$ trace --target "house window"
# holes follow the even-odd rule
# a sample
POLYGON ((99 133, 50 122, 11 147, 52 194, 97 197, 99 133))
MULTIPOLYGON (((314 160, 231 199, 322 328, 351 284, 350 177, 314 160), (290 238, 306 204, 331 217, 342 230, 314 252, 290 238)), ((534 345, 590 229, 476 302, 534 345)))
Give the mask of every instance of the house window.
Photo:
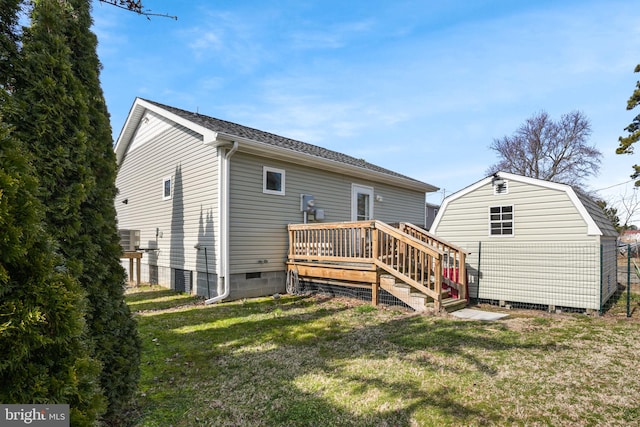
POLYGON ((172 177, 165 177, 163 180, 163 200, 166 200, 171 199, 172 195, 172 186, 171 188, 172 177))
POLYGON ((263 169, 263 193, 281 195, 285 195, 285 171, 280 169, 264 166, 263 169))
POLYGON ((490 221, 490 236, 514 236, 514 209, 512 205, 510 206, 502 206, 490 207, 489 217, 490 221))

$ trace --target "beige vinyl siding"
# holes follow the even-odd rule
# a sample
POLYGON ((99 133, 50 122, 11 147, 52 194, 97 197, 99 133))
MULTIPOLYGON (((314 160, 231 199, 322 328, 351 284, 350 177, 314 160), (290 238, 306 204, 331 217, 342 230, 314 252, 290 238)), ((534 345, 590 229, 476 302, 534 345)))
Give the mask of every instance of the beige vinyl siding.
POLYGON ((283 270, 288 246, 287 223, 303 223, 303 214, 300 210, 300 194, 310 194, 315 197, 316 207, 325 211, 325 219, 320 222, 351 221, 351 188, 353 183, 373 187, 375 195, 382 196, 383 202, 374 201, 374 218, 387 222, 405 221, 420 224, 424 223, 424 194, 321 170, 238 152, 231 159, 230 224, 230 255, 231 273, 283 270), (263 194, 263 166, 285 170, 285 195, 263 194))
POLYGON ((444 238, 455 242, 503 239, 510 239, 516 242, 545 242, 551 239, 555 241, 593 242, 598 240, 596 236, 587 236, 587 225, 575 206, 565 192, 516 182, 509 182, 509 194, 494 195, 491 184, 486 185, 449 203, 435 232, 444 238), (514 237, 489 236, 489 207, 514 205, 514 237))
POLYGON ((193 249, 196 243, 207 246, 209 271, 214 273, 218 260, 217 246, 218 214, 218 168, 215 148, 203 145, 201 136, 192 131, 161 118, 148 114, 149 121, 141 121, 141 127, 146 126, 144 132, 138 131, 121 163, 116 183, 120 193, 116 201, 119 229, 141 229, 141 247, 160 249, 153 252, 145 253, 142 259, 144 279, 149 280, 147 265, 158 265, 160 274, 159 283, 171 286, 171 268, 198 271, 205 271, 204 254, 193 249), (172 198, 163 201, 162 192, 163 178, 172 176, 172 198), (122 199, 128 199, 128 204, 121 203, 122 199), (160 234, 156 239, 156 228, 160 234))

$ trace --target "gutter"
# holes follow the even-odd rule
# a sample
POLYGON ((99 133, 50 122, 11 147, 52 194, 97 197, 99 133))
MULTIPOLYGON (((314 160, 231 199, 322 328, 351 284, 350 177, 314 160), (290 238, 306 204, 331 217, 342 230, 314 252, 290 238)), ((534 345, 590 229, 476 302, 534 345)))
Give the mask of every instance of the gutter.
POLYGON ((219 199, 221 204, 220 215, 220 222, 222 241, 221 247, 222 251, 221 263, 218 274, 218 290, 221 286, 225 289, 222 294, 212 298, 205 300, 205 304, 212 304, 223 300, 228 297, 230 292, 229 263, 229 204, 230 180, 230 159, 238 148, 238 142, 234 140, 232 148, 222 157, 221 170, 221 174, 222 182, 219 182, 219 199))
POLYGON ((323 170, 327 170, 363 179, 371 180, 375 176, 375 181, 416 191, 421 191, 427 193, 439 191, 438 187, 400 175, 391 175, 383 172, 365 168, 357 165, 345 163, 308 153, 299 152, 289 148, 285 148, 222 132, 216 133, 216 141, 222 142, 227 140, 234 141, 240 140, 243 144, 243 152, 271 158, 276 156, 286 161, 305 165, 323 170))

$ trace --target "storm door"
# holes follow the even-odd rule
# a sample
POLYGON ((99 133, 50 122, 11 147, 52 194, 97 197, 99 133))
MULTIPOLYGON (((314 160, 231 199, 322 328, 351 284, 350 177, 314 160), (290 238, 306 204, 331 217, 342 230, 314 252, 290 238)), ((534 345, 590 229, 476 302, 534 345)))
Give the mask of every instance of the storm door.
POLYGON ((363 186, 355 184, 352 184, 352 221, 358 221, 369 220, 373 218, 373 207, 374 191, 372 187, 363 186))
MULTIPOLYGON (((374 189, 370 187, 352 184, 352 221, 364 221, 373 219, 373 211, 374 189)), ((365 230, 359 229, 352 230, 351 245, 352 256, 361 257, 365 257, 370 256, 369 246, 370 240, 370 235, 365 230)))

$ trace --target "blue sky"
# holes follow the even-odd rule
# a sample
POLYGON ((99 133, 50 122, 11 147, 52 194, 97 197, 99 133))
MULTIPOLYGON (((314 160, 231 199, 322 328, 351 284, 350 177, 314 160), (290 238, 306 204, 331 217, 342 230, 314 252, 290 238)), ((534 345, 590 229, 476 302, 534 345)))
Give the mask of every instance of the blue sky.
MULTIPOLYGON (((494 139, 511 134, 528 118, 544 109, 554 118, 577 109, 590 119, 592 127, 591 141, 604 155, 600 174, 588 183, 593 190, 614 186, 598 193, 613 202, 623 194, 633 195, 632 184, 616 185, 629 181, 632 163, 640 163, 638 156, 615 155, 618 138, 639 111, 625 111, 626 103, 640 77, 632 71, 640 61, 640 18, 635 1, 412 1, 192 0, 188 1, 142 0, 148 10, 179 16, 177 21, 159 17, 148 19, 95 1, 93 14, 103 68, 101 80, 116 140, 134 99, 138 96, 336 150, 440 187, 448 195, 484 178, 487 168, 498 159, 488 147, 494 139)), ((429 202, 440 203, 443 191, 427 196, 429 202)))

